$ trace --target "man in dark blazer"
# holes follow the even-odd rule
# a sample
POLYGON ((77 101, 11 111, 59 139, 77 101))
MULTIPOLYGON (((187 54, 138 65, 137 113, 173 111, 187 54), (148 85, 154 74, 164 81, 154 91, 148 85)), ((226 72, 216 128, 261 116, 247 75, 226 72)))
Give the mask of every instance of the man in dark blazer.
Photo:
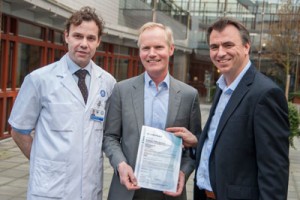
POLYGON ((174 42, 171 29, 161 24, 149 22, 142 26, 140 30, 138 42, 140 58, 145 69, 145 73, 133 78, 117 83, 114 88, 107 114, 104 138, 104 151, 109 159, 115 171, 109 191, 108 200, 130 200, 134 199, 153 200, 186 200, 185 184, 188 178, 194 169, 194 160, 190 158, 190 150, 183 150, 180 170, 177 190, 176 193, 156 191, 138 187, 136 178, 133 173, 135 165, 142 126, 146 125, 164 130, 169 127, 168 131, 183 132, 190 131, 196 134, 201 132, 201 123, 198 92, 190 86, 173 78, 168 72, 169 60, 174 51, 174 42))
POLYGON ((217 88, 208 120, 200 137, 196 153, 196 166, 194 196, 194 200, 216 199, 220 200, 235 199, 271 200, 286 200, 287 196, 289 169, 289 160, 288 156, 289 148, 288 138, 289 134, 288 108, 286 99, 282 90, 273 82, 258 71, 249 59, 250 39, 249 33, 241 23, 233 19, 227 18, 221 18, 208 28, 207 37, 210 50, 210 58, 222 75, 217 82, 217 88))

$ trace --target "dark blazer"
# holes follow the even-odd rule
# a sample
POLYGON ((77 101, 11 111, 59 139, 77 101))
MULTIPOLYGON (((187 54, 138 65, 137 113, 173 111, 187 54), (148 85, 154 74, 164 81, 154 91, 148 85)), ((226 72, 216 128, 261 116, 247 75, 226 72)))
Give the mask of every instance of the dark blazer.
MULTIPOLYGON (((209 161, 209 165, 210 181, 217 200, 237 199, 286 200, 287 196, 289 169, 289 143, 288 139, 289 133, 288 108, 286 99, 283 92, 276 84, 256 70, 253 64, 248 70, 234 91, 222 115, 218 126, 209 161)), ((222 91, 218 88, 214 98, 208 120, 204 128, 200 138, 196 153, 196 170, 198 169, 200 160, 201 152, 208 133, 209 126, 217 104, 222 91)), ((197 173, 195 173, 195 178, 194 199, 205 199, 204 191, 199 189, 196 185, 197 177, 197 173)))
MULTIPOLYGON (((104 141, 103 145, 104 151, 115 171, 110 188, 108 199, 113 200, 131 200, 134 194, 134 191, 128 191, 125 186, 121 185, 118 175, 117 168, 119 163, 124 161, 130 165, 134 170, 139 142, 141 129, 144 124, 144 74, 139 75, 139 76, 117 83, 114 88, 110 101, 110 105, 107 114, 105 128, 104 141)), ((177 80, 170 76, 169 100, 169 104, 166 125, 166 127, 175 127, 173 126, 185 127, 193 133, 201 133, 201 123, 199 101, 198 92, 192 87, 177 80)), ((184 151, 183 154, 181 164, 181 168, 187 179, 194 169, 195 163, 189 155, 189 151, 184 151)), ((184 193, 181 197, 175 199, 186 199, 186 195, 184 193)))

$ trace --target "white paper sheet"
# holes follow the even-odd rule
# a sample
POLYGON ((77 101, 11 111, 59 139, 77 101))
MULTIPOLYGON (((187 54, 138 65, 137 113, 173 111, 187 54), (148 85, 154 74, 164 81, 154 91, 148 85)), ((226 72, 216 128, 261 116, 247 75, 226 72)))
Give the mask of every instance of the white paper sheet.
POLYGON ((171 133, 155 128, 147 126, 142 127, 138 152, 134 173, 136 177, 138 182, 138 186, 145 188, 162 191, 176 192, 179 174, 182 151, 182 139, 178 137, 171 133))

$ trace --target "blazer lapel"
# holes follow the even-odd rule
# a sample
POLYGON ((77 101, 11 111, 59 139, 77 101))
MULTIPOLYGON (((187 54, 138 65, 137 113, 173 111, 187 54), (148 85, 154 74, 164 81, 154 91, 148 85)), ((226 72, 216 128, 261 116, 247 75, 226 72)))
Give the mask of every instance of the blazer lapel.
POLYGON ((170 80, 169 97, 168 113, 167 116, 166 127, 164 128, 172 126, 175 122, 178 112, 181 100, 181 94, 180 92, 181 90, 174 78, 171 76, 170 75, 170 80))
POLYGON ((139 75, 135 81, 133 82, 132 89, 132 98, 134 109, 135 117, 136 117, 139 130, 139 133, 141 133, 141 129, 144 123, 144 83, 144 73, 140 75, 139 75))
POLYGON ((249 85, 252 83, 255 76, 255 69, 252 65, 245 74, 243 78, 241 80, 237 87, 234 91, 229 101, 224 110, 219 123, 214 141, 213 148, 218 140, 223 129, 228 120, 241 101, 245 95, 249 90, 249 85))

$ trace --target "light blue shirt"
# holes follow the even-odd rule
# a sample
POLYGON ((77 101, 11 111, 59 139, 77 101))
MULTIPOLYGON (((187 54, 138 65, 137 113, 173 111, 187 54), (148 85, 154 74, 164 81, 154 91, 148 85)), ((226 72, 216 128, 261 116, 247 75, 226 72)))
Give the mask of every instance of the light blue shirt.
POLYGON ((89 64, 83 68, 80 67, 70 59, 69 54, 66 54, 66 59, 69 71, 70 71, 73 77, 77 84, 79 79, 78 78, 75 74, 76 71, 82 69, 84 69, 88 71, 87 75, 86 76, 85 80, 87 87, 87 88, 89 92, 89 88, 91 80, 91 72, 92 74, 91 70, 92 70, 91 66, 91 62, 87 63, 89 64))
MULTIPOLYGON (((77 84, 78 82, 78 78, 75 74, 76 71, 82 68, 80 67, 76 64, 70 59, 69 54, 66 54, 66 59, 69 71, 70 71, 73 77, 77 84)), ((86 69, 88 72, 86 76, 85 81, 88 89, 89 91, 89 88, 91 80, 91 76, 90 76, 92 68, 91 67, 91 62, 89 62, 89 64, 85 67, 82 69, 86 69)), ((18 128, 12 127, 13 129, 19 133, 24 134, 30 134, 32 131, 32 129, 28 130, 16 129, 18 128)))
POLYGON ((156 86, 154 82, 150 77, 146 71, 145 73, 144 95, 144 119, 145 125, 163 130, 165 129, 168 109, 169 95, 169 86, 170 78, 168 73, 164 80, 160 83, 159 84, 157 89, 156 86))
POLYGON ((201 158, 199 166, 197 172, 197 185, 200 189, 204 189, 210 191, 212 191, 212 189, 209 177, 209 160, 215 137, 219 122, 224 110, 232 95, 237 86, 244 75, 249 68, 251 64, 250 60, 245 67, 233 82, 227 87, 226 82, 223 75, 218 79, 217 84, 222 91, 219 101, 217 105, 208 130, 208 134, 203 147, 201 154, 201 158))

